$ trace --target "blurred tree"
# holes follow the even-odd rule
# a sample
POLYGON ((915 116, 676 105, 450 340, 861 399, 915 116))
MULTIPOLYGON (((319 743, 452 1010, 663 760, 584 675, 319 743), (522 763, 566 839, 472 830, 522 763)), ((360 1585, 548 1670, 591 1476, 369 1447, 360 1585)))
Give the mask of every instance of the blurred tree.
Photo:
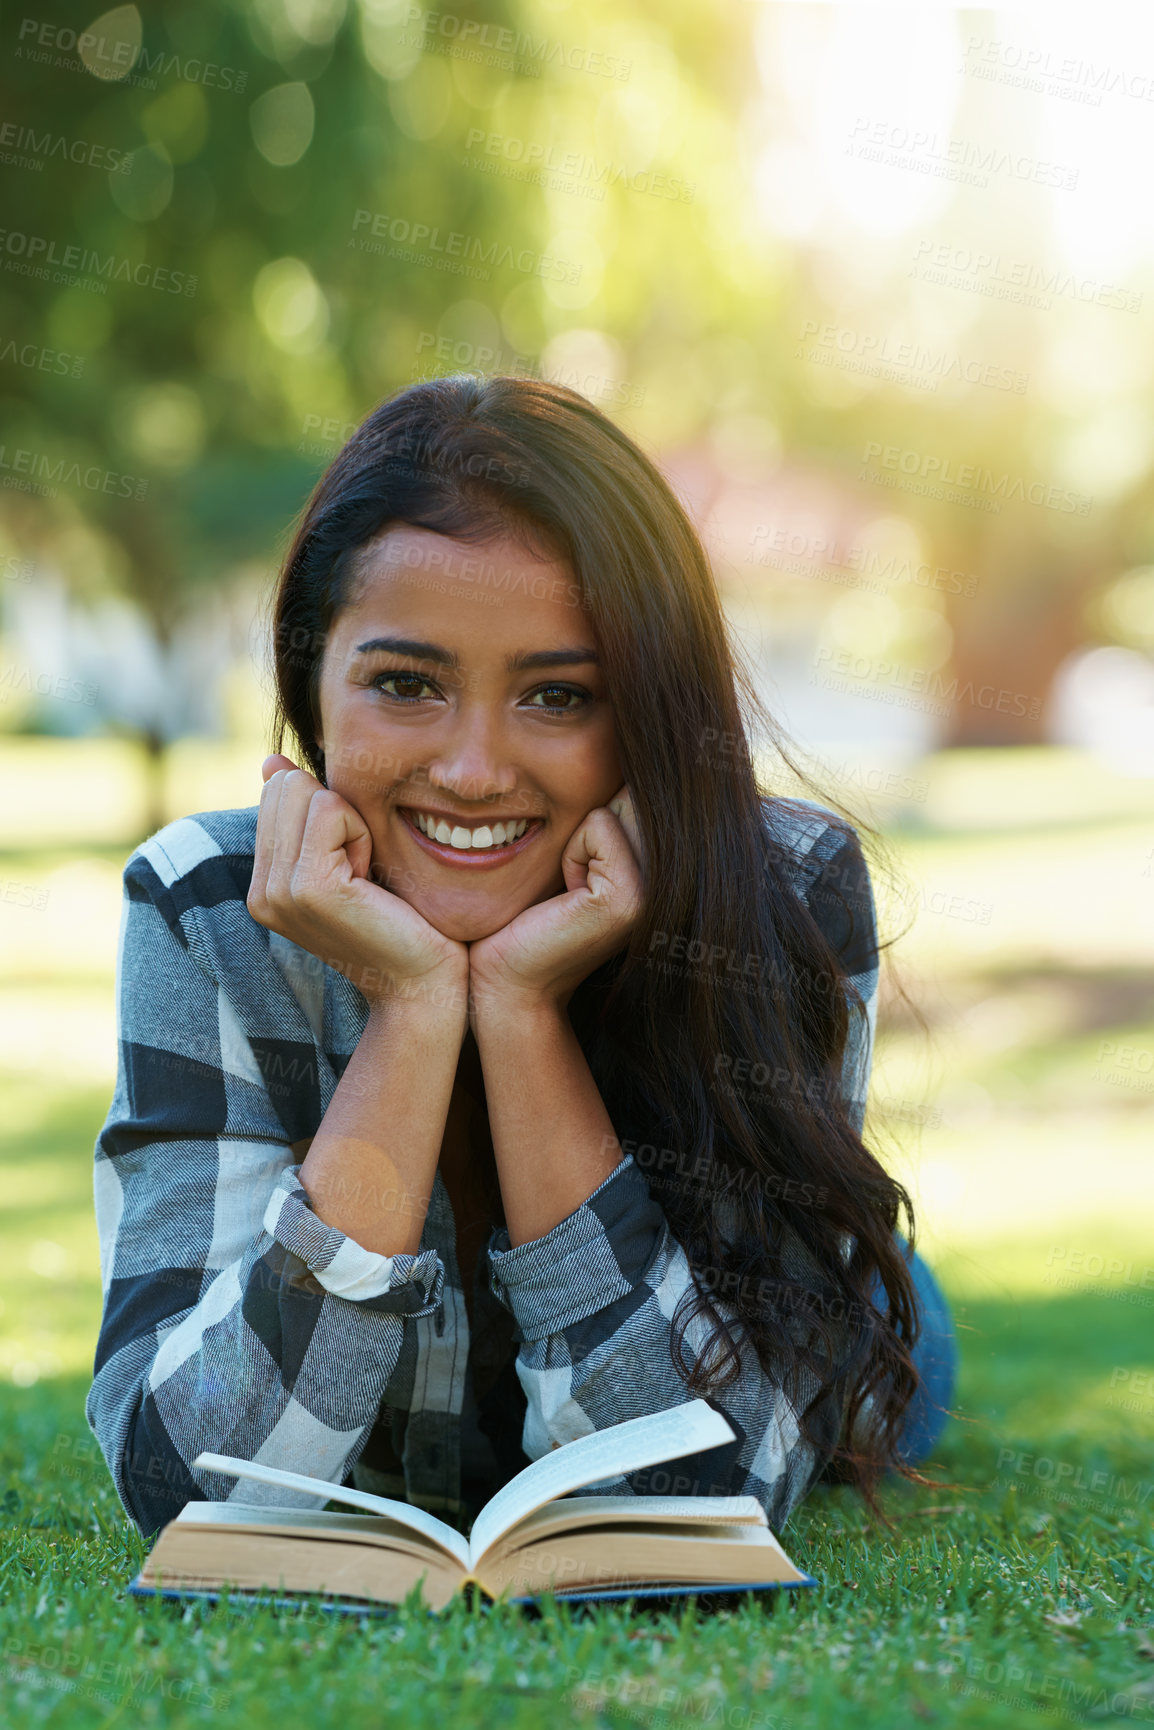
MULTIPOLYGON (((43 552, 68 573, 78 596, 115 588, 141 608, 162 654, 245 562, 266 560, 347 433, 379 399, 424 372, 543 371, 585 391, 653 451, 693 447, 736 476, 777 454, 826 474, 859 511, 870 506, 917 524, 928 559, 975 575, 975 593, 944 596, 954 646, 940 679, 955 691, 948 736, 955 743, 1038 739, 1052 671, 1084 631, 1085 597, 1120 567, 1151 561, 1145 469, 1119 501, 1096 499, 1086 516, 1012 500, 996 513, 862 481, 863 450, 878 443, 1032 482, 1070 481, 1073 418, 1033 385, 1026 395, 955 383, 931 394, 885 378, 817 368, 798 352, 802 326, 827 319, 883 334, 914 322, 898 269, 854 271, 861 230, 838 258, 838 233, 787 241, 759 214, 766 139, 790 139, 790 101, 807 112, 812 92, 775 88, 778 55, 751 56, 755 21, 740 9, 639 1, 491 0, 439 11, 396 0, 173 0, 155 10, 121 6, 94 21, 76 4, 11 26, 16 70, 0 259, 0 402, 5 418, 3 524, 20 552, 43 552), (963 694, 990 686, 1011 696, 1002 710, 963 694)), ((1043 375, 1068 327, 1027 313, 1011 328, 976 300, 965 349, 1043 375)), ((159 701, 141 733, 155 759, 180 723, 180 706, 159 701)), ((1029 244, 1043 257, 1049 242, 1040 218, 1029 244)))
MULTIPOLYGON (((93 22, 89 9, 60 7, 51 25, 16 30, 20 80, 7 109, 19 143, 18 161, 6 169, 0 327, 10 339, 0 377, 6 485, 4 525, 17 546, 59 559, 82 596, 111 581, 142 609, 163 655, 191 613, 207 605, 240 561, 269 554, 341 440, 336 434, 414 372, 422 336, 462 294, 462 279, 450 269, 450 231, 476 240, 478 252, 530 259, 540 218, 515 183, 456 170, 457 138, 431 136, 430 111, 447 106, 449 73, 439 60, 421 85, 422 33, 406 23, 410 7, 371 5, 346 19, 344 0, 211 0, 143 12, 124 6, 93 22), (103 578, 76 551, 94 546, 81 523, 111 550, 103 578)), ((163 702, 142 735, 154 758, 171 736, 163 702)))

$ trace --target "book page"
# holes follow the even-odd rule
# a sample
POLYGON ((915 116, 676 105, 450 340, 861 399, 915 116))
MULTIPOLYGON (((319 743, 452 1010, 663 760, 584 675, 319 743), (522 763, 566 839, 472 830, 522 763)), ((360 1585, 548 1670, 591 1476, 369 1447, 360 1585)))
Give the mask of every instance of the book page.
POLYGON ((455 1560, 425 1544, 413 1533, 401 1549, 399 1539, 385 1548, 381 1537, 334 1530, 280 1529, 271 1524, 221 1525, 174 1520, 165 1527, 138 1577, 141 1587, 223 1590, 285 1594, 316 1591, 327 1597, 352 1597, 399 1603, 419 1580, 425 1605, 434 1609, 446 1606, 461 1590, 462 1572, 455 1560))
POLYGON ((768 1530, 766 1513, 754 1497, 606 1496, 569 1497, 546 1504, 515 1524, 490 1546, 485 1561, 571 1530, 587 1531, 599 1525, 631 1525, 656 1530, 670 1525, 717 1526, 752 1525, 768 1530))
POLYGON ((785 1555, 767 1528, 750 1524, 721 1527, 690 1521, 681 1525, 632 1528, 625 1532, 597 1528, 507 1552, 494 1551, 485 1560, 480 1578, 485 1590, 495 1597, 507 1585, 517 1593, 536 1597, 547 1590, 624 1590, 641 1582, 678 1589, 688 1586, 788 1583, 803 1584, 807 1578, 785 1555))
POLYGON ((243 1503, 231 1499, 227 1502, 195 1501, 187 1503, 174 1518, 182 1527, 194 1524, 226 1525, 245 1524, 254 1520, 290 1529, 325 1531, 339 1522, 340 1528, 352 1531, 387 1532, 394 1523, 389 1517, 373 1514, 292 1508, 266 1503, 243 1503))
POLYGON ((490 1499, 473 1524, 468 1549, 468 1565, 473 1568, 491 1544, 534 1510, 577 1489, 622 1475, 645 1466, 715 1447, 735 1439, 735 1432, 726 1418, 700 1398, 682 1405, 623 1422, 572 1441, 528 1465, 490 1499))
POLYGON ((195 1468, 252 1480, 276 1487, 310 1493, 382 1516, 424 1536, 440 1549, 453 1556, 466 1569, 469 1565, 469 1547, 466 1539, 447 1524, 425 1510, 397 1500, 383 1497, 299 1473, 233 1457, 203 1452, 192 1463, 195 1468))
MULTIPOLYGON (((353 1534, 366 1541, 380 1542, 386 1546, 396 1543, 427 1550, 435 1547, 422 1534, 385 1516, 358 1512, 290 1508, 266 1503, 248 1504, 231 1500, 226 1502, 198 1501, 187 1503, 171 1522, 182 1529, 193 1526, 260 1528, 301 1537, 353 1534)), ((438 1561, 443 1558, 437 1545, 438 1561)))

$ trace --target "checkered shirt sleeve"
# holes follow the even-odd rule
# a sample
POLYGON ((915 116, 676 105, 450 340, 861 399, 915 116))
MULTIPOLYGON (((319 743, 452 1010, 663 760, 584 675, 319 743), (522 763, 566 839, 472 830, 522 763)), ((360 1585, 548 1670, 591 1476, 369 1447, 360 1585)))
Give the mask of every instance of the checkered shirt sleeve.
MULTIPOLYGON (((341 1482, 365 1442, 397 1362, 405 1318, 431 1314, 440 1304, 445 1269, 436 1251, 387 1257, 367 1250, 313 1213, 251 1042, 210 963, 180 858, 167 854, 183 830, 172 824, 133 853, 125 867, 117 965, 118 1069, 114 1095, 95 1148, 95 1189, 104 1307, 86 1410, 125 1509, 148 1536, 189 1499, 260 1499, 260 1487, 191 1468, 201 1449, 235 1455, 341 1482)), ((315 1508, 318 1499, 301 1495, 287 1500, 315 1508)))

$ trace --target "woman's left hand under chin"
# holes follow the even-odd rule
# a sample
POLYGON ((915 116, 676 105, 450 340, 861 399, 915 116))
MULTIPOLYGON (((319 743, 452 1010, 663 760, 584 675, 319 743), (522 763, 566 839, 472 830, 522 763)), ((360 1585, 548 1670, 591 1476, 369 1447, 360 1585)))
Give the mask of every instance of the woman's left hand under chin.
POLYGON ((537 1009, 544 1006, 564 1007, 579 983, 624 946, 642 906, 642 847, 628 787, 623 786, 605 806, 595 808, 583 819, 566 844, 560 861, 567 892, 529 907, 489 937, 470 943, 469 1020, 475 1031, 478 1016, 537 1009))

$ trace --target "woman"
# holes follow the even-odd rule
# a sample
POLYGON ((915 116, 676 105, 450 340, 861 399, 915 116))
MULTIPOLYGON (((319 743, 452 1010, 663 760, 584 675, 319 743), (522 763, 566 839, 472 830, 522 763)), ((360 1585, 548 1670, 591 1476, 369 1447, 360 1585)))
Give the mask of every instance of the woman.
POLYGON ((286 560, 275 599, 276 734, 258 806, 181 817, 138 847, 127 862, 119 971, 120 1073, 95 1157, 105 1302, 88 1413, 128 1515, 149 1535, 190 1500, 260 1493, 189 1465, 201 1449, 228 1453, 407 1498, 462 1523, 527 1461, 587 1432, 705 1394, 729 1417, 738 1438, 723 1449, 598 1487, 598 1493, 756 1494, 776 1529, 822 1474, 856 1482, 869 1498, 886 1468, 908 1469, 932 1444, 951 1385, 953 1346, 939 1292, 894 1232, 909 1200, 861 1142, 878 963, 870 882, 854 828, 816 804, 759 792, 738 701, 739 674, 702 546, 670 488, 633 442, 576 392, 532 380, 460 376, 410 387, 369 416, 319 483, 286 560), (916 1343, 920 1293, 933 1307, 935 1358, 916 1343))

